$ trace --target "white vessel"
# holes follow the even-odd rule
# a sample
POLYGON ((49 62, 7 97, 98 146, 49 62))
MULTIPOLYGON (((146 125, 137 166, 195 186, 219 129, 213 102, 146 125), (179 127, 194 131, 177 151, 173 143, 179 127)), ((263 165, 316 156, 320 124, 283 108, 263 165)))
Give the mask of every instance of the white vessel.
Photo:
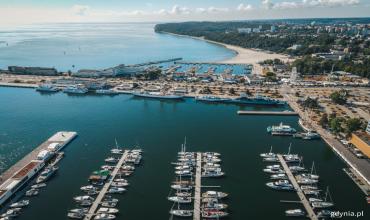
POLYGON ((36 91, 43 92, 57 92, 60 90, 56 87, 55 87, 51 84, 43 84, 39 85, 36 89, 36 91))
POLYGON ((108 191, 107 193, 115 194, 119 193, 118 194, 122 193, 126 191, 126 189, 121 187, 111 187, 108 191))
POLYGON ((116 216, 112 214, 100 213, 101 214, 97 214, 94 218, 96 220, 112 220, 116 218, 116 216))
POLYGON ((303 210, 299 209, 293 209, 291 210, 287 210, 285 211, 286 215, 287 216, 294 217, 298 217, 305 216, 305 212, 303 210))
POLYGON ((111 208, 101 207, 103 208, 99 208, 97 212, 98 213, 114 214, 118 213, 119 211, 119 210, 115 208, 111 208))
POLYGON ((21 200, 21 201, 14 203, 13 203, 8 207, 13 208, 21 208, 29 205, 29 200, 21 200))
POLYGON ((132 94, 137 97, 149 98, 162 99, 176 99, 178 100, 183 99, 183 96, 179 95, 170 94, 166 94, 159 92, 133 92, 132 94))
POLYGON ((201 197, 210 198, 214 198, 221 199, 227 197, 228 195, 227 193, 215 191, 207 191, 201 195, 203 196, 201 197))
POLYGON ((75 94, 86 94, 88 91, 88 89, 84 86, 81 84, 75 84, 77 85, 72 85, 68 86, 65 88, 63 90, 64 93, 75 94))
POLYGON ((191 210, 182 210, 176 209, 178 210, 170 210, 170 214, 175 216, 182 217, 191 217, 193 215, 193 211, 191 210))
POLYGON ((118 92, 112 89, 98 89, 94 92, 97 94, 104 95, 117 95, 118 93, 118 92))
POLYGON ((192 202, 191 197, 186 197, 176 196, 175 196, 168 197, 168 200, 173 202, 180 203, 190 203, 192 202))
POLYGON ((48 180, 55 174, 58 169, 58 167, 54 166, 48 166, 50 167, 46 167, 45 170, 41 172, 36 181, 37 184, 40 183, 44 182, 48 180))

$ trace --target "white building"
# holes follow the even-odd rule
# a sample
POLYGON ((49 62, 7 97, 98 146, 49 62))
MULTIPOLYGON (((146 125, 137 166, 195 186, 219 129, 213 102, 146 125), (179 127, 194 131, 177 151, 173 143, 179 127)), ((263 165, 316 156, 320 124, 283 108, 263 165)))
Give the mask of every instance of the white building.
POLYGON ((251 33, 252 32, 252 28, 238 28, 237 31, 238 29, 238 33, 251 33))

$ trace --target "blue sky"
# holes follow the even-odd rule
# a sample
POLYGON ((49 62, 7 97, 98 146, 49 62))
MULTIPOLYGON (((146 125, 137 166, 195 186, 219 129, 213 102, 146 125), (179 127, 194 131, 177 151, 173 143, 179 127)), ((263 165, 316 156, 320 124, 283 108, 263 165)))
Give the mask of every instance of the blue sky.
POLYGON ((199 20, 233 20, 256 19, 287 18, 324 17, 370 17, 370 0, 181 0, 89 0, 0 0, 0 25, 8 25, 28 23, 57 22, 110 22, 153 21, 176 21, 199 20))

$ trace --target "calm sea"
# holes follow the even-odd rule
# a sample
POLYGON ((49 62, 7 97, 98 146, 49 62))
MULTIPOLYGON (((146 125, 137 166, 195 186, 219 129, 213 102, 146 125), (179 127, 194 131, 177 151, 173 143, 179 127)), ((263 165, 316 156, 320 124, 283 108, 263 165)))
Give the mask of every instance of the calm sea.
POLYGON ((0 29, 0 68, 4 69, 11 65, 54 67, 62 71, 83 69, 84 68, 105 68, 114 66, 120 64, 132 64, 181 57, 187 61, 211 61, 222 60, 234 56, 234 52, 230 51, 223 47, 198 41, 188 38, 176 37, 168 35, 153 33, 154 24, 132 23, 100 23, 98 24, 47 24, 19 27, 12 29, 0 29))

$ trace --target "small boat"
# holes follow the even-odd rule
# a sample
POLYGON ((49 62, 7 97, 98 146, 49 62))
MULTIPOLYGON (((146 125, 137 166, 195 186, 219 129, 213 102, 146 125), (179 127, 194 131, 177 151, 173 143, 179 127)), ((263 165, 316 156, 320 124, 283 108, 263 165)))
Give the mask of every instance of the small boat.
POLYGON ((41 184, 36 184, 31 186, 32 189, 37 189, 42 188, 48 186, 44 183, 39 183, 41 184))
POLYGON ((318 196, 320 194, 320 190, 303 190, 303 193, 306 195, 313 195, 318 196))
POLYGON ((181 197, 191 197, 192 195, 192 193, 188 192, 176 192, 175 195, 181 197))
POLYGON ((36 91, 41 92, 58 92, 59 90, 59 89, 51 84, 43 84, 39 85, 36 89, 36 91))
POLYGON ((193 211, 191 210, 182 210, 176 209, 178 210, 170 210, 170 214, 175 216, 182 217, 191 217, 193 215, 193 211))
POLYGON ((97 94, 104 95, 117 95, 118 93, 118 92, 112 89, 99 89, 95 90, 96 95, 97 94))
POLYGON ((225 173, 220 170, 222 169, 218 168, 215 170, 210 170, 208 169, 203 172, 202 173, 202 177, 221 177, 225 175, 225 173))
POLYGON ((207 209, 210 210, 208 209, 220 210, 225 209, 229 206, 226 204, 220 203, 219 204, 218 199, 214 199, 204 203, 202 207, 204 208, 202 209, 207 209))
POLYGON ((58 167, 54 166, 50 166, 46 168, 45 169, 45 170, 41 172, 36 181, 37 184, 44 182, 48 180, 55 174, 58 169, 58 167))
POLYGON ((303 210, 299 209, 294 209, 290 210, 286 210, 285 212, 286 216, 293 217, 298 217, 305 216, 305 212, 303 210))
POLYGON ((22 208, 11 208, 13 209, 8 209, 6 212, 1 215, 2 218, 6 218, 11 219, 16 217, 20 215, 21 209, 22 208))
POLYGON ((108 163, 116 163, 120 160, 118 159, 113 157, 109 157, 105 159, 105 162, 108 163))
POLYGON ((183 99, 183 96, 171 94, 164 94, 160 92, 133 92, 132 94, 136 97, 148 98, 161 99, 168 99, 179 100, 183 99))
POLYGON ((173 202, 180 203, 191 203, 192 201, 191 197, 187 197, 175 196, 170 196, 172 197, 168 197, 168 200, 173 202))
POLYGON ((113 171, 115 167, 116 166, 104 165, 102 166, 101 167, 102 170, 106 170, 113 171))
POLYGON ((77 196, 73 198, 74 200, 74 201, 78 202, 89 201, 93 201, 94 199, 90 196, 77 196))
POLYGON ((68 218, 75 219, 83 219, 85 215, 84 213, 71 212, 70 211, 67 215, 68 218))
POLYGON ((312 202, 311 204, 313 208, 327 208, 335 206, 333 205, 335 204, 331 202, 319 201, 317 202, 312 202))
POLYGON ((196 101, 205 102, 213 102, 217 103, 224 102, 230 99, 225 98, 222 98, 217 96, 203 95, 205 96, 196 96, 195 99, 196 101))
POLYGON ((227 193, 216 191, 207 191, 201 195, 203 196, 201 197, 210 198, 214 198, 221 199, 227 197, 228 195, 227 193))
POLYGON ((93 201, 89 200, 86 200, 79 202, 79 205, 83 207, 90 207, 93 203, 93 201))
POLYGON ((123 154, 124 150, 123 149, 119 149, 116 148, 112 149, 111 148, 111 153, 114 154, 123 154))
POLYGON ((63 90, 64 93, 75 94, 84 94, 88 92, 88 90, 85 86, 81 84, 76 84, 78 85, 72 85, 68 86, 65 88, 63 90))
POLYGON ((8 207, 13 208, 20 208, 25 207, 29 205, 29 200, 21 200, 21 201, 14 203, 13 203, 8 207))
POLYGON ((259 155, 263 158, 275 158, 278 156, 276 154, 272 152, 272 147, 271 145, 270 151, 267 153, 262 153, 259 155))
POLYGON ((289 169, 292 171, 297 172, 301 172, 307 170, 303 167, 299 166, 289 166, 289 169))
POLYGON ((114 194, 118 194, 122 193, 126 191, 126 189, 121 187, 111 187, 108 191, 107 193, 114 194))
POLYGON ((292 184, 290 184, 288 180, 278 180, 280 181, 266 183, 266 187, 267 186, 273 189, 280 190, 286 190, 291 191, 289 190, 294 190, 294 188, 292 184))
POLYGON ((171 185, 171 188, 177 190, 190 190, 192 189, 192 185, 188 184, 175 184, 171 185))
POLYGON ((86 185, 88 186, 83 186, 80 188, 81 190, 86 192, 94 190, 97 190, 98 188, 92 185, 86 185))
POLYGON ((300 184, 307 184, 309 185, 318 183, 318 180, 317 179, 301 178, 297 178, 297 183, 300 184))
POLYGON ((119 210, 115 208, 111 208, 101 207, 103 208, 99 208, 97 212, 98 213, 114 214, 118 213, 119 211, 119 210))
POLYGON ((79 209, 72 209, 68 211, 71 213, 81 213, 86 214, 87 213, 89 209, 87 208, 81 208, 79 209))
POLYGON ((263 172, 274 174, 285 174, 285 171, 281 169, 275 169, 267 168, 262 170, 265 171, 263 172))
POLYGON ((287 180, 288 178, 286 174, 284 173, 278 173, 280 174, 276 174, 270 175, 272 176, 269 178, 274 179, 279 180, 277 179, 287 180))
POLYGON ((295 129, 288 125, 284 125, 283 123, 278 124, 280 125, 274 126, 269 126, 266 131, 272 135, 289 136, 290 136, 297 132, 296 131, 295 129))
POLYGON ((318 187, 316 186, 306 185, 302 185, 300 188, 303 190, 318 190, 318 187))
POLYGON ((112 182, 111 186, 114 187, 124 187, 129 185, 129 183, 127 182, 112 182))
POLYGON ((309 198, 309 200, 308 198, 309 202, 321 202, 324 200, 317 198, 309 198))
POLYGON ((25 195, 29 197, 36 196, 39 194, 39 190, 37 189, 31 189, 27 191, 26 191, 25 195))
POLYGON ((264 160, 262 161, 267 162, 278 162, 279 161, 277 157, 267 157, 262 159, 264 160))
POLYGON ((189 170, 177 170, 179 171, 175 171, 175 174, 179 176, 191 176, 194 174, 189 170))
POLYGON ((101 204, 102 207, 106 207, 111 208, 117 207, 116 206, 118 202, 110 201, 103 201, 101 204))
POLYGON ((228 216, 228 213, 223 211, 215 210, 205 210, 207 211, 202 211, 202 218, 214 218, 212 219, 216 218, 216 219, 228 216))
POLYGON ((112 214, 100 213, 101 214, 97 214, 94 218, 94 220, 112 220, 116 218, 116 216, 112 214))
POLYGON ((126 179, 122 178, 117 178, 112 181, 117 182, 128 183, 128 181, 126 179))
POLYGON ((322 210, 317 213, 317 217, 320 219, 335 218, 340 218, 338 215, 338 217, 335 215, 333 215, 333 211, 327 210, 323 209, 325 210, 322 210))

